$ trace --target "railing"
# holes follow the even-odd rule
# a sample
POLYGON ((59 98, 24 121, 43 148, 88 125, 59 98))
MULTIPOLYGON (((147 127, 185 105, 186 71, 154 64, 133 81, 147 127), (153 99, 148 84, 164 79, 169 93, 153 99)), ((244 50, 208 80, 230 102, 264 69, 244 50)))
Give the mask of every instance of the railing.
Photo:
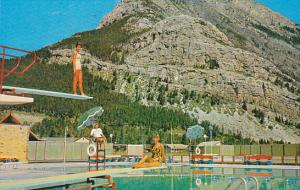
POLYGON ((2 88, 4 79, 9 76, 13 74, 16 75, 21 75, 28 71, 31 66, 36 62, 36 58, 37 58, 36 52, 29 51, 21 49, 11 47, 2 45, 0 45, 0 49, 2 49, 1 58, 0 77, 0 93, 1 95, 3 91, 2 88), (33 56, 32 60, 28 63, 21 63, 22 56, 17 55, 17 54, 21 54, 19 53, 32 54, 33 56), (11 68, 7 69, 5 63, 6 60, 11 60, 16 62, 11 63, 14 64, 11 68), (16 53, 8 53, 8 51, 11 51, 16 53), (21 65, 25 67, 20 67, 21 65))

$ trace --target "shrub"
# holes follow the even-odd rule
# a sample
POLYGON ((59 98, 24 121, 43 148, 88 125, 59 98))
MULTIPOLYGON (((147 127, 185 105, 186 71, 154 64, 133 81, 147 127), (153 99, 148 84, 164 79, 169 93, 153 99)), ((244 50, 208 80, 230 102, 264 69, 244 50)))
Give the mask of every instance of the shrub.
POLYGON ((256 118, 258 118, 260 123, 262 124, 264 121, 264 116, 265 118, 264 112, 263 112, 260 110, 255 108, 255 109, 252 110, 252 112, 256 118))
POLYGON ((218 60, 212 59, 209 60, 207 60, 206 63, 207 65, 208 63, 209 69, 215 69, 219 68, 219 65, 217 61, 218 60))

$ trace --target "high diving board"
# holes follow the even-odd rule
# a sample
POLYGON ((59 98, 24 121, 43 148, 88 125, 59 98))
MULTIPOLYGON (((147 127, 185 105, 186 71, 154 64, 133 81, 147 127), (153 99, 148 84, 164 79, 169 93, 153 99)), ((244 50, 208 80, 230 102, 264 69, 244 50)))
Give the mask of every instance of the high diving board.
POLYGON ((62 186, 68 184, 82 183, 87 181, 88 178, 95 178, 95 177, 118 174, 134 172, 157 169, 164 169, 168 167, 154 167, 152 168, 143 168, 139 169, 123 168, 116 168, 99 171, 90 172, 73 174, 63 175, 57 175, 49 177, 38 178, 34 179, 20 180, 16 180, 5 182, 0 182, 0 188, 1 190, 22 189, 41 189, 46 188, 57 187, 62 186))
POLYGON ((38 95, 45 96, 58 97, 70 99, 83 100, 87 100, 92 99, 94 98, 89 96, 83 95, 85 96, 71 94, 67 93, 58 92, 52 91, 41 90, 26 88, 18 87, 6 86, 1 87, 5 90, 11 90, 16 92, 14 93, 21 94, 27 94, 38 95))

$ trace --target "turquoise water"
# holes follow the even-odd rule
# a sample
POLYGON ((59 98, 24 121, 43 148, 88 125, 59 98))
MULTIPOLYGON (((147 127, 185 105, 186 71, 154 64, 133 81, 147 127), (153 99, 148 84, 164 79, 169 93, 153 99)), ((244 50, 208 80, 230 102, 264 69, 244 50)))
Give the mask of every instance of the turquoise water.
POLYGON ((116 6, 119 0, 0 0, 0 19, 1 23, 0 32, 0 44, 3 44, 24 49, 32 50, 36 50, 59 41, 72 35, 75 33, 87 30, 91 30, 96 28, 100 20, 116 6))
POLYGON ((255 0, 258 2, 265 5, 266 6, 279 13, 280 13, 296 23, 300 24, 300 0, 255 0))
POLYGON ((151 190, 155 189, 166 190, 181 190, 202 189, 223 190, 227 189, 229 190, 233 189, 244 190, 246 185, 248 190, 253 190, 257 189, 254 177, 257 179, 259 190, 296 190, 300 189, 300 170, 283 170, 261 169, 245 169, 223 168, 207 168, 199 167, 191 168, 187 166, 185 167, 177 167, 166 169, 133 173, 123 176, 114 177, 114 180, 117 184, 118 189, 127 190, 151 190), (257 177, 261 175, 264 177, 257 177))

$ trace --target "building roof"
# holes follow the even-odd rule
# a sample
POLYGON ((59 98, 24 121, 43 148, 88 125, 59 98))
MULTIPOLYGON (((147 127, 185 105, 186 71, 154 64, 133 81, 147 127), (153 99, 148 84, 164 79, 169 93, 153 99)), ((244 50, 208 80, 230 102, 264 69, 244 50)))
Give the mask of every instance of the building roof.
POLYGON ((188 145, 180 144, 166 144, 167 147, 172 149, 176 149, 179 150, 177 149, 185 150, 183 149, 188 149, 188 145))
POLYGON ((223 143, 219 141, 205 141, 207 142, 203 142, 197 145, 201 147, 202 146, 212 146, 210 145, 214 146, 218 146, 223 145, 223 143))
POLYGON ((0 124, 12 124, 21 125, 21 123, 19 119, 13 114, 11 113, 13 112, 9 112, 8 114, 3 117, 0 121, 0 124))
POLYGON ((29 133, 29 141, 40 141, 43 139, 41 139, 34 133, 30 130, 29 133))
MULTIPOLYGON (((43 137, 44 140, 49 141, 53 141, 60 142, 65 141, 65 138, 63 137, 43 137)), ((74 142, 77 138, 72 137, 68 137, 67 139, 66 137, 67 142, 74 142)))
POLYGON ((89 139, 85 137, 81 137, 81 138, 75 140, 74 142, 81 143, 89 143, 89 139))

